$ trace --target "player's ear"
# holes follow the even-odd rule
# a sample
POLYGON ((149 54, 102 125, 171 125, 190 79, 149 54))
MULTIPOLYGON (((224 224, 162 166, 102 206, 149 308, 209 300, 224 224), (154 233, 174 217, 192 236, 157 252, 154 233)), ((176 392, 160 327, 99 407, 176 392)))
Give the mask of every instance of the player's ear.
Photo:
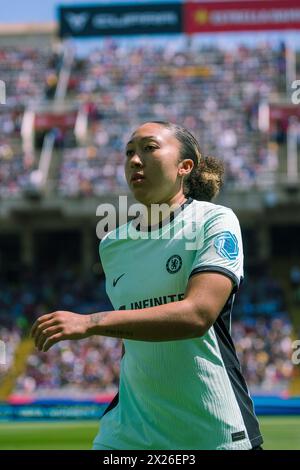
POLYGON ((182 177, 185 176, 187 176, 192 170, 194 166, 194 163, 192 159, 185 159, 181 161, 180 160, 178 167, 178 175, 182 177))

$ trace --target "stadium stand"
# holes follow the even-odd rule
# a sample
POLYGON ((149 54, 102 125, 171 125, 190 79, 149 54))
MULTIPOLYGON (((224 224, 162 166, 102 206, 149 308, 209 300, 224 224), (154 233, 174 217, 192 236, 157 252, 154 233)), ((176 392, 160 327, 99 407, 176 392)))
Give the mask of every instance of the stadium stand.
POLYGON ((2 47, 0 53, 0 68, 1 78, 7 85, 7 106, 12 107, 19 105, 23 106, 32 100, 38 100, 44 97, 51 99, 57 82, 61 64, 61 54, 56 51, 52 52, 44 48, 40 48, 36 47, 2 47))
POLYGON ((61 64, 61 54, 55 51, 52 52, 44 48, 30 47, 2 47, 0 53, 0 78, 6 83, 6 92, 7 98, 5 106, 0 106, 0 125, 1 129, 0 144, 0 198, 11 198, 21 196, 32 182, 31 173, 38 168, 32 153, 24 150, 22 145, 21 130, 24 113, 27 107, 45 100, 53 100, 61 64))
MULTIPOLYGON (((164 119, 182 123, 197 136, 205 152, 214 154, 225 161, 228 187, 241 186, 246 188, 265 184, 265 174, 270 178, 278 168, 276 146, 268 145, 268 136, 258 130, 258 109, 260 101, 270 96, 278 96, 281 84, 279 79, 284 59, 281 48, 274 49, 267 42, 255 47, 242 45, 231 51, 217 47, 205 47, 195 41, 189 47, 186 43, 181 49, 173 48, 170 42, 160 48, 151 44, 126 48, 113 41, 108 41, 85 58, 74 58, 69 80, 66 100, 72 100, 88 114, 87 144, 76 147, 73 139, 63 138, 61 145, 60 167, 57 177, 57 187, 62 196, 89 196, 126 187, 122 167, 125 140, 133 128, 147 119, 164 119)), ((62 54, 31 48, 4 48, 1 52, 1 77, 5 80, 9 73, 7 107, 0 111, 0 123, 4 133, 0 143, 3 152, 10 155, 10 159, 18 161, 10 171, 9 188, 2 191, 2 198, 22 193, 32 169, 27 164, 33 157, 27 155, 23 164, 24 155, 19 145, 18 151, 11 150, 11 143, 19 139, 23 112, 28 104, 46 103, 53 100, 62 62, 62 54)))
POLYGON ((93 150, 72 149, 65 150, 60 175, 60 188, 63 192, 72 195, 72 185, 63 185, 72 162, 72 181, 79 181, 90 192, 99 193, 94 170, 98 162, 105 189, 124 184, 119 166, 122 160, 125 138, 136 125, 149 119, 163 119, 182 123, 197 136, 205 151, 216 155, 225 161, 228 185, 242 185, 246 187, 262 184, 264 173, 272 173, 277 170, 276 151, 267 145, 267 138, 258 130, 258 109, 260 101, 272 94, 278 94, 280 90, 279 69, 282 65, 282 52, 271 48, 267 43, 255 48, 241 46, 230 52, 214 47, 206 48, 199 45, 179 51, 173 48, 171 42, 163 47, 147 46, 126 49, 108 40, 102 48, 93 52, 85 59, 76 60, 71 75, 71 89, 69 93, 73 98, 84 100, 90 124, 90 138, 93 150), (91 155, 90 160, 86 158, 87 153, 91 155))

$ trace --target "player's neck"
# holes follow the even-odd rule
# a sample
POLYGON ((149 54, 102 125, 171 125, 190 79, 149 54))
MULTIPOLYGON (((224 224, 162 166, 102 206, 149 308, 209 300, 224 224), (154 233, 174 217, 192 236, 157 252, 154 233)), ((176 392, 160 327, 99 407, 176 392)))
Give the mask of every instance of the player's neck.
POLYGON ((158 225, 164 221, 169 219, 172 213, 182 206, 186 202, 187 198, 181 193, 179 193, 167 200, 159 202, 154 205, 147 206, 147 220, 143 219, 141 225, 141 229, 144 228, 154 227, 158 225))

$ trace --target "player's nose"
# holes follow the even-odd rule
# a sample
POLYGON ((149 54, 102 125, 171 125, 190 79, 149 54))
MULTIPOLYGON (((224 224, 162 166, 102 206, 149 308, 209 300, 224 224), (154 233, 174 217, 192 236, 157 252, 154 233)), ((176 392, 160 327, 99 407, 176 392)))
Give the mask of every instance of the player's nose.
POLYGON ((132 157, 131 156, 130 163, 130 168, 134 168, 143 166, 143 163, 141 158, 136 151, 132 157))

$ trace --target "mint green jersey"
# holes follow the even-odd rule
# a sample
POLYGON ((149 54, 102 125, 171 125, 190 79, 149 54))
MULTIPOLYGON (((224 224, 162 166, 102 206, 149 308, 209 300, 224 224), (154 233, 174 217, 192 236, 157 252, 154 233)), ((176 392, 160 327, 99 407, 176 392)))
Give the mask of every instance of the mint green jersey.
POLYGON ((189 278, 198 272, 218 272, 230 278, 234 286, 231 295, 215 323, 204 336, 184 340, 151 342, 124 339, 125 353, 121 359, 119 392, 107 409, 100 422, 100 430, 94 441, 93 449, 250 449, 262 443, 258 424, 230 335, 231 312, 235 294, 243 277, 243 250, 239 222, 231 209, 210 203, 189 199, 169 222, 153 230, 144 232, 132 221, 107 234, 100 243, 100 255, 106 277, 106 290, 115 310, 145 308, 183 300, 189 278))

